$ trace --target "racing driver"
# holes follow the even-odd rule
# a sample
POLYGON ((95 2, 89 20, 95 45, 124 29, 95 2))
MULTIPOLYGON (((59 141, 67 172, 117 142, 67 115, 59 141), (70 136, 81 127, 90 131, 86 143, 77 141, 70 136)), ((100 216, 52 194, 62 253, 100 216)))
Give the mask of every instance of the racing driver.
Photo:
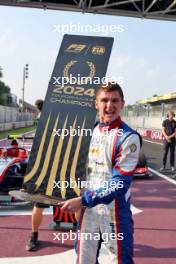
POLYGON ((93 264, 98 263, 98 257, 101 242, 104 243, 107 249, 112 263, 125 264, 133 264, 133 227, 132 214, 130 208, 130 186, 132 179, 133 173, 137 165, 140 148, 140 139, 138 134, 120 119, 120 113, 124 106, 124 97, 122 89, 118 84, 112 83, 101 86, 97 92, 95 105, 98 112, 100 121, 94 129, 89 149, 87 171, 87 178, 88 188, 84 190, 82 196, 59 203, 63 212, 76 212, 81 209, 78 225, 76 248, 77 254, 77 264, 93 264))

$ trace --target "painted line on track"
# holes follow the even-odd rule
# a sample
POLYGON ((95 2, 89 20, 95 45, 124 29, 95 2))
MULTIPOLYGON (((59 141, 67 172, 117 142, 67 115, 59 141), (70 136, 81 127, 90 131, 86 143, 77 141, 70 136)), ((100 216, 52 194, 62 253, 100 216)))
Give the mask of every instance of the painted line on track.
MULTIPOLYGON (((47 255, 32 256, 18 257, 8 257, 0 258, 0 263, 3 264, 24 264, 39 264, 58 263, 56 264, 68 263, 72 264, 76 263, 76 261, 75 250, 73 249, 69 250, 64 252, 47 255)), ((108 263, 106 260, 108 260, 108 258, 108 256, 106 256, 105 262, 103 257, 103 262, 100 263, 108 263)))
POLYGON ((3 141, 7 140, 7 138, 3 139, 0 139, 0 142, 3 141))
MULTIPOLYGON (((0 216, 20 216, 20 215, 22 216, 27 215, 31 216, 32 214, 32 206, 31 209, 27 209, 15 210, 14 208, 12 209, 4 208, 4 211, 2 207, 1 209, 0 216)), ((53 215, 53 212, 52 207, 48 207, 50 208, 44 208, 43 215, 53 215)), ((21 206, 17 207, 19 209, 20 207, 21 206)))
POLYGON ((143 141, 148 142, 154 144, 163 145, 163 143, 156 142, 144 139, 143 140, 143 141))
POLYGON ((156 174, 158 176, 166 180, 171 183, 176 185, 176 181, 173 179, 172 179, 165 175, 149 167, 148 166, 149 170, 150 172, 151 170, 151 172, 156 174))

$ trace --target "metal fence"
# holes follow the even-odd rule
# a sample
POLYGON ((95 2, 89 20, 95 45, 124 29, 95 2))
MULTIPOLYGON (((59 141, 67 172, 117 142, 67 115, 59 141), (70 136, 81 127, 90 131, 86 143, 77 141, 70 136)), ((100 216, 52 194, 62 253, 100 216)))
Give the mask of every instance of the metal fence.
POLYGON ((169 103, 169 104, 151 105, 138 105, 126 106, 124 110, 123 111, 123 116, 126 117, 155 117, 162 118, 166 117, 167 112, 170 110, 175 112, 176 114, 176 103, 169 103))

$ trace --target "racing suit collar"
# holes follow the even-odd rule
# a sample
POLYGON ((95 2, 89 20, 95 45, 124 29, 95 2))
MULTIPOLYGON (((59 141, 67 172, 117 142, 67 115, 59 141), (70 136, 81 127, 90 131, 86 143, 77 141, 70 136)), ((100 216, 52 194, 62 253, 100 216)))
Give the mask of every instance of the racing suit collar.
POLYGON ((119 128, 121 126, 121 122, 122 122, 120 115, 117 119, 110 123, 99 123, 99 127, 100 131, 104 130, 105 129, 109 131, 112 129, 119 128))

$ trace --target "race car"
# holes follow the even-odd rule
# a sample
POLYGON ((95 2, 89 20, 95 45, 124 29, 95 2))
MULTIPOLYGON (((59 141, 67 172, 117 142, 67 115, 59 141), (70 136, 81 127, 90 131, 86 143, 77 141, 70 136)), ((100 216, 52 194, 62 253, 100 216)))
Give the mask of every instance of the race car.
MULTIPOLYGON (((26 171, 28 160, 28 154, 27 150, 23 148, 18 146, 15 141, 16 140, 13 140, 11 145, 7 147, 1 147, 0 150, 0 207, 4 206, 8 206, 22 204, 22 202, 17 200, 13 197, 10 197, 8 194, 9 191, 14 190, 18 190, 22 187, 23 181, 24 176, 26 171)), ((28 202, 24 202, 24 204, 28 204, 28 202)))
POLYGON ((136 178, 139 177, 145 177, 147 178, 152 176, 152 175, 151 171, 150 173, 147 165, 147 159, 144 153, 141 150, 139 157, 138 163, 133 176, 136 178))
POLYGON ((68 213, 64 212, 64 214, 59 207, 53 206, 53 223, 54 221, 53 228, 55 230, 68 230, 73 229, 71 230, 76 230, 77 222, 76 218, 74 213, 68 213))
POLYGON ((13 141, 17 141, 18 139, 18 146, 19 146, 26 149, 30 154, 31 150, 32 147, 35 134, 34 132, 29 134, 31 135, 30 136, 27 134, 12 134, 8 135, 8 139, 13 141))

